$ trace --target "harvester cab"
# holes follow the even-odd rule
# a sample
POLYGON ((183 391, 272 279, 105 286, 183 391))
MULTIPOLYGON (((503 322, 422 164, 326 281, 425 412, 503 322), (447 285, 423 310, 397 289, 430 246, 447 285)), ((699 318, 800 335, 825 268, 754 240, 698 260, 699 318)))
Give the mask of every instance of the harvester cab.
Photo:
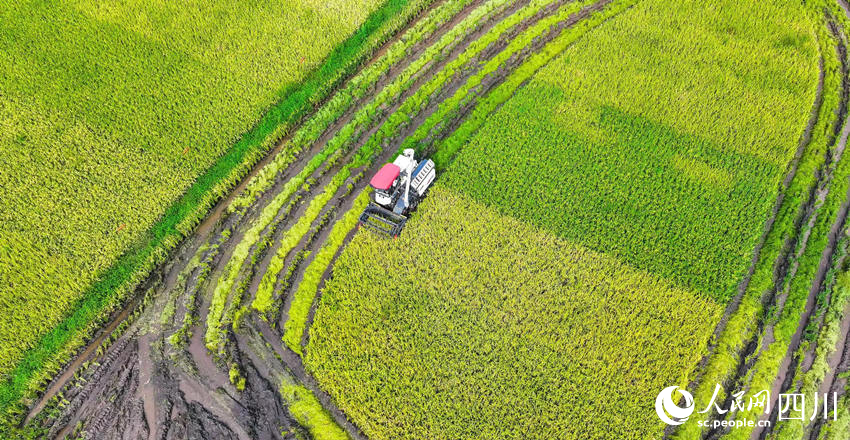
POLYGON ((419 162, 414 159, 414 149, 406 149, 391 163, 386 164, 370 179, 370 185, 374 191, 369 204, 359 218, 361 224, 374 231, 395 237, 399 235, 405 224, 409 215, 418 205, 423 198, 436 176, 435 164, 432 160, 426 159, 419 162))

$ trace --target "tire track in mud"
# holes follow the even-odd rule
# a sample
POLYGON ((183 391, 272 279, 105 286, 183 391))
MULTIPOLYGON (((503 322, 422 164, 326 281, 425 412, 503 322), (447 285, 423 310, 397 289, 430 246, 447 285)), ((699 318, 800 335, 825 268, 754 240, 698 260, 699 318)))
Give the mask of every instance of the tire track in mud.
MULTIPOLYGON (((286 178, 298 170, 298 162, 305 163, 309 154, 305 154, 295 165, 282 173, 274 187, 249 209, 208 220, 176 254, 173 265, 165 268, 167 282, 157 287, 151 304, 139 307, 141 317, 97 360, 101 364, 77 371, 78 380, 63 387, 62 400, 34 419, 55 436, 73 431, 100 438, 118 438, 129 431, 140 437, 181 438, 194 431, 216 438, 294 438, 305 433, 288 411, 278 392, 277 386, 287 380, 302 384, 312 391, 337 422, 354 438, 363 438, 362 434, 333 403, 304 370, 301 358, 281 344, 279 332, 251 312, 239 322, 238 330, 226 332, 225 359, 213 360, 203 343, 203 325, 210 306, 210 291, 250 220, 255 217, 286 178), (203 295, 193 300, 198 307, 188 344, 171 344, 168 339, 178 320, 172 315, 166 320, 169 304, 190 304, 190 292, 203 295), (203 245, 217 249, 213 260, 189 271, 186 287, 169 303, 176 279, 188 268, 184 265, 203 245), (212 270, 209 279, 198 282, 198 272, 212 270), (242 392, 232 382, 244 384, 242 392)), ((446 86, 440 89, 405 127, 395 134, 369 168, 374 170, 393 154, 400 144, 480 67, 482 60, 490 59, 506 47, 508 38, 500 39, 471 60, 446 86)), ((560 32, 611 1, 602 0, 546 32, 487 79, 449 124, 441 124, 442 137, 452 131, 474 106, 477 99, 503 80, 531 54, 556 37, 560 32)), ((319 249, 327 237, 333 218, 322 229, 319 224, 329 211, 338 219, 367 185, 361 178, 351 191, 343 185, 334 197, 310 227, 316 229, 315 235, 298 245, 303 249, 319 249)), ((280 218, 275 233, 291 226, 310 197, 318 193, 342 165, 337 164, 326 171, 311 189, 307 190, 290 215, 280 218)), ((517 34, 558 9, 553 8, 537 14, 514 28, 517 34)), ((290 288, 297 285, 307 261, 294 273, 295 279, 290 288)), ((250 300, 257 287, 250 284, 245 295, 250 300)), ((258 273, 239 274, 250 279, 252 284, 258 273)), ((407 97, 385 112, 389 116, 407 97)), ((192 313, 186 306, 179 306, 179 313, 192 313)), ((329 139, 333 132, 329 130, 321 136, 329 139)), ((332 269, 333 263, 325 270, 325 279, 332 269)), ((318 300, 314 297, 311 317, 318 300)), ((342 127, 339 119, 332 126, 342 127)), ((512 5, 514 12, 522 2, 512 5)), ((227 205, 222 201, 220 214, 227 205)), ((352 175, 366 170, 358 169, 352 175)))
MULTIPOLYGON (((839 324, 839 336, 836 342, 835 349, 827 358, 827 366, 826 375, 822 380, 817 391, 822 395, 826 393, 836 393, 838 399, 843 398, 847 391, 848 379, 844 376, 850 369, 850 302, 847 302, 842 311, 842 318, 839 324)), ((817 440, 824 426, 825 419, 817 416, 815 422, 810 425, 809 440, 817 440)), ((846 30, 836 26, 841 33, 842 41, 845 46, 843 64, 844 72, 850 72, 850 62, 848 58, 846 46, 847 42, 846 30)), ((850 116, 844 124, 839 142, 845 146, 850 136, 850 116)), ((840 241, 839 234, 843 234, 844 246, 847 247, 847 237, 850 232, 845 224, 839 229, 833 228, 832 232, 840 241)), ((848 18, 850 18, 850 7, 845 0, 836 0, 839 6, 848 18)), ((846 270, 847 255, 845 254, 840 260, 835 262, 834 267, 840 270, 846 270)), ((847 215, 848 203, 850 199, 850 190, 848 190, 847 198, 842 205, 840 214, 847 215)), ((830 300, 827 300, 825 307, 829 305, 830 300)), ((844 92, 850 94, 850 90, 844 92)), ((821 323, 819 330, 823 328, 821 323)), ((849 84, 846 89, 850 89, 849 84)))

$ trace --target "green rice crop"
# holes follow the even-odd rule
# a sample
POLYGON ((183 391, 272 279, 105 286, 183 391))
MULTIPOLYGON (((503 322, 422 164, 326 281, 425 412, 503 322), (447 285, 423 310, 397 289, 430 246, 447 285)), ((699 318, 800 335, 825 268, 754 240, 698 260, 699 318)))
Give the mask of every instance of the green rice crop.
POLYGON ((336 423, 309 389, 297 384, 283 384, 280 389, 280 393, 289 404, 288 410, 300 425, 307 429, 312 439, 317 440, 348 440, 349 436, 336 423))

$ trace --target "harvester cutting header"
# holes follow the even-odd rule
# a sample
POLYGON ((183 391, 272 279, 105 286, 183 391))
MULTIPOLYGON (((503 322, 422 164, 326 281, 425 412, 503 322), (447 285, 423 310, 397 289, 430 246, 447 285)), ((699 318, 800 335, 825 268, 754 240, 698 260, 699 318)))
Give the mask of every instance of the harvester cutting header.
POLYGON ((374 231, 395 237, 399 235, 405 224, 409 215, 417 206, 422 199, 435 178, 436 174, 434 161, 427 159, 417 162, 414 157, 414 149, 406 149, 391 163, 387 163, 371 178, 370 185, 374 191, 370 203, 359 218, 361 224, 374 231))

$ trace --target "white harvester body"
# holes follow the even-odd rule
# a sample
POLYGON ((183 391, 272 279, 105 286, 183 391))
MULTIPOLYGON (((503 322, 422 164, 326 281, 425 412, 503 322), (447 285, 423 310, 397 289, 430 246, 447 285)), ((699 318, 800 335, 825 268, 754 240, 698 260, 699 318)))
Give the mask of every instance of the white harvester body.
POLYGON ((415 159, 415 153, 413 149, 406 149, 392 163, 386 164, 373 176, 370 185, 374 189, 372 201, 360 218, 360 222, 374 230, 394 236, 398 235, 403 227, 409 213, 415 209, 436 177, 435 163, 431 159, 426 159, 420 162, 415 159))

